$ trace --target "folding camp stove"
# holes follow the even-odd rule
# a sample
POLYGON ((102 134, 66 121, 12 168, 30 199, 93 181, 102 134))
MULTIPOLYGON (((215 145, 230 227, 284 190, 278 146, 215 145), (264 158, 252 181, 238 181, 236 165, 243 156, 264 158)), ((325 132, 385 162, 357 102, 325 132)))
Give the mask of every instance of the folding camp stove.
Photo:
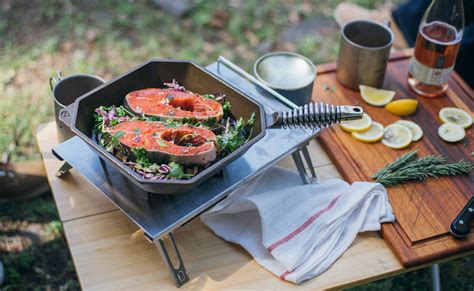
MULTIPOLYGON (((82 140, 76 136, 54 148, 53 152, 57 157, 65 162, 58 172, 58 177, 73 168, 95 186, 98 190, 121 210, 138 226, 143 230, 146 238, 156 246, 178 287, 186 283, 189 279, 186 269, 172 234, 172 231, 190 221, 226 197, 240 186, 260 173, 268 169, 287 156, 291 155, 301 178, 303 183, 307 184, 315 180, 316 176, 307 146, 310 141, 319 135, 321 129, 299 128, 294 128, 290 130, 284 130, 276 128, 268 128, 265 136, 256 143, 243 155, 224 168, 221 172, 207 180, 192 191, 173 195, 160 195, 149 193, 139 188, 115 168, 110 166, 101 158, 82 140), (164 242, 165 237, 169 238, 174 255, 179 265, 174 267, 171 259, 169 249, 164 242), (310 170, 308 174, 306 168, 310 170)), ((262 104, 267 113, 280 112, 298 108, 295 104, 271 90, 266 90, 257 84, 255 79, 250 75, 224 58, 220 57, 217 61, 209 65, 206 69, 262 104)))

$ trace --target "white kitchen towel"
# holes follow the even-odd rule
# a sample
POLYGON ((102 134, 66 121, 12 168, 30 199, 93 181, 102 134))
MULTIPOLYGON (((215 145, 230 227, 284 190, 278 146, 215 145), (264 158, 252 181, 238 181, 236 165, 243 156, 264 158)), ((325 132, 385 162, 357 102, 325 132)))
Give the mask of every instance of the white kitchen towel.
POLYGON ((230 242, 240 244, 254 257, 257 262, 280 278, 296 283, 300 283, 318 275, 327 269, 351 244, 359 232, 380 230, 380 224, 384 222, 393 222, 395 218, 384 187, 378 183, 356 182, 351 185, 341 180, 335 179, 315 184, 303 185, 297 172, 277 167, 273 168, 256 177, 229 195, 230 196, 200 217, 204 223, 217 235, 230 242))

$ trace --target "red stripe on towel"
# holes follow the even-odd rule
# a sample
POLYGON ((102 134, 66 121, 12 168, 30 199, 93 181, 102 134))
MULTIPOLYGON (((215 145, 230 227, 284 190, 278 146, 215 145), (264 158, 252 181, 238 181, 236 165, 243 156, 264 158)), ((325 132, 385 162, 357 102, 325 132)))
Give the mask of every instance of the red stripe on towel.
POLYGON ((295 230, 285 237, 279 240, 268 247, 267 251, 271 252, 276 248, 285 243, 289 241, 298 234, 300 233, 316 220, 323 214, 328 211, 332 209, 332 208, 335 204, 340 196, 340 195, 331 200, 327 207, 325 207, 309 218, 300 226, 295 230))
POLYGON ((285 280, 285 279, 287 276, 288 275, 291 273, 290 271, 286 271, 279 276, 279 277, 284 280, 285 280))

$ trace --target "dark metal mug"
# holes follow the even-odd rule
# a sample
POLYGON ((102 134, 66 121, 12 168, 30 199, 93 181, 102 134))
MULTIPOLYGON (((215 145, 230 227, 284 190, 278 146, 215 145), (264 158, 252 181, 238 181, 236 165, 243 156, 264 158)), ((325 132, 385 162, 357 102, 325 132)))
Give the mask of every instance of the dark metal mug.
POLYGON ((364 85, 378 88, 382 87, 391 47, 394 40, 393 32, 390 30, 389 25, 367 20, 356 20, 348 23, 342 27, 339 56, 337 62, 336 78, 343 85, 354 90, 359 90, 359 85, 364 85))
POLYGON ((313 63, 307 58, 298 54, 290 52, 272 52, 262 56, 254 63, 254 73, 258 80, 285 97, 297 105, 302 106, 310 102, 312 94, 313 86, 316 75, 316 69, 313 63))
POLYGON ((54 101, 55 117, 57 129, 58 141, 63 142, 76 135, 70 130, 70 127, 64 124, 59 118, 60 110, 65 107, 73 103, 77 98, 90 91, 100 86, 106 82, 103 79, 95 75, 83 74, 79 74, 73 75, 63 78, 59 71, 57 75, 50 78, 50 87, 52 92, 52 96, 54 101))

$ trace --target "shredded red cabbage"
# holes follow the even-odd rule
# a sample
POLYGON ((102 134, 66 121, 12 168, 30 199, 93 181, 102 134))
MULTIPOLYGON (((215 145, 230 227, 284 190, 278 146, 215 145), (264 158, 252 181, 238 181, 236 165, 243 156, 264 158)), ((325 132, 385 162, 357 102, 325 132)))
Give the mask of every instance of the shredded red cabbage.
POLYGON ((183 86, 179 85, 179 84, 174 78, 172 82, 173 83, 162 83, 166 86, 171 89, 176 90, 174 91, 186 92, 186 90, 183 86))

